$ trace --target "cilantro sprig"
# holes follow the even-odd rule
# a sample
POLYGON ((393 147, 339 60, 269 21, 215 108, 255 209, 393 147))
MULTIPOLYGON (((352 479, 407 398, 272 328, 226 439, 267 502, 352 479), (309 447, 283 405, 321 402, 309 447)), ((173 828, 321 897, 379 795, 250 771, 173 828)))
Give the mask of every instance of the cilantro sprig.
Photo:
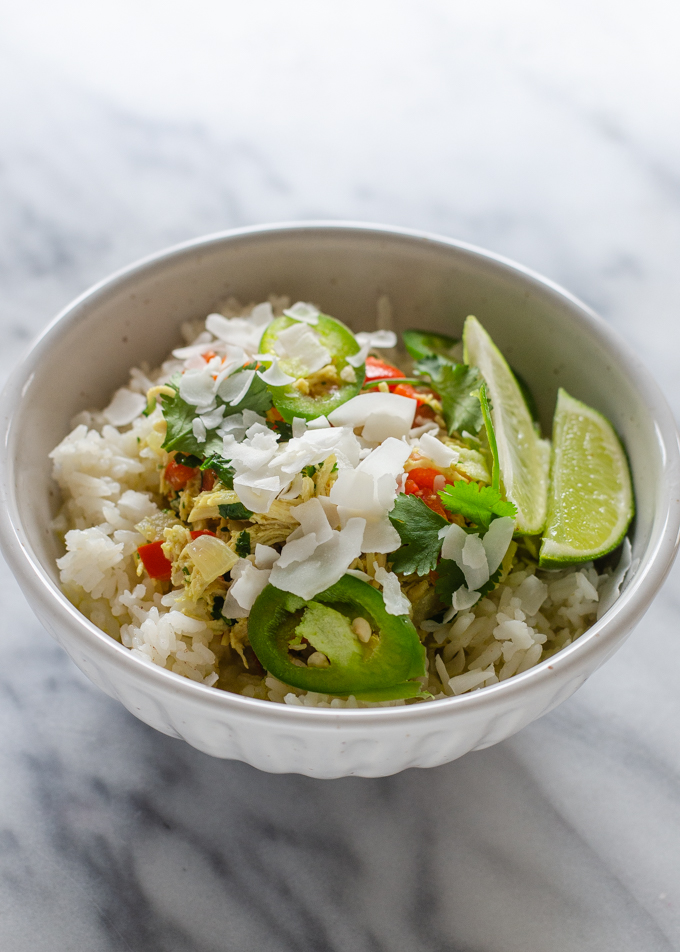
POLYGON ((401 494, 397 498, 393 509, 389 514, 390 521, 399 534, 402 545, 390 558, 393 564, 393 571, 408 574, 416 573, 422 577, 436 567, 442 543, 438 535, 439 531, 448 524, 445 519, 433 511, 418 496, 401 494))
POLYGON ((500 470, 498 449, 485 382, 474 394, 479 403, 492 459, 492 486, 483 486, 474 482, 467 483, 461 480, 452 485, 447 485, 439 493, 443 505, 452 513, 461 515, 470 522, 481 528, 487 529, 494 518, 503 517, 516 518, 517 510, 513 503, 503 500, 500 493, 500 470))
POLYGON ((491 522, 495 518, 507 516, 515 518, 517 513, 516 507, 510 502, 502 500, 499 491, 491 486, 486 486, 473 482, 467 483, 462 480, 452 485, 447 485, 439 494, 443 504, 451 513, 461 515, 470 522, 481 528, 488 529, 491 522))
POLYGON ((457 364, 448 358, 441 355, 432 354, 417 361, 413 371, 421 378, 429 378, 442 403, 442 411, 449 435, 455 432, 461 433, 466 431, 474 435, 483 427, 483 418, 478 397, 473 393, 481 386, 482 378, 478 369, 464 364, 457 364))

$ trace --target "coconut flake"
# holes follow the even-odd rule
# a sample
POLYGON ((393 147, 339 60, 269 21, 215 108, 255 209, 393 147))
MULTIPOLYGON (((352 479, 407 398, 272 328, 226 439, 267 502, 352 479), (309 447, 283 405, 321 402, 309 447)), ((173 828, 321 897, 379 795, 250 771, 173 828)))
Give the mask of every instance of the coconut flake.
POLYGON ((294 417, 292 424, 292 434, 293 438, 298 438, 302 437, 305 433, 307 429, 307 422, 304 418, 294 417))
POLYGON ((384 513, 377 496, 376 478, 370 474, 357 470, 347 469, 339 472, 338 477, 330 491, 330 499, 336 505, 352 512, 360 512, 368 517, 372 516, 378 518, 384 513))
POLYGON ((284 591, 291 592, 306 600, 311 600, 317 594, 339 581, 351 564, 361 553, 361 545, 366 521, 357 517, 349 520, 346 526, 340 531, 333 531, 331 538, 317 547, 313 554, 303 561, 294 563, 284 568, 280 567, 280 559, 272 570, 270 580, 272 584, 284 591))
POLYGON ((211 410, 203 410, 199 411, 200 417, 206 429, 207 430, 214 429, 220 425, 223 419, 225 411, 225 407, 221 405, 211 410))
POLYGON ((375 579, 381 585, 383 592, 382 592, 386 610, 389 614, 396 615, 409 615, 411 608, 411 604, 409 600, 402 592, 398 577, 392 572, 388 572, 384 567, 377 567, 377 563, 374 563, 375 571, 375 579))
POLYGON ((396 347, 397 343, 397 337, 394 331, 382 329, 371 332, 360 332, 355 335, 358 343, 362 346, 368 343, 371 349, 390 349, 396 347))
POLYGON ((354 368, 358 368, 365 363, 368 354, 371 349, 392 348, 396 346, 397 340, 396 335, 391 331, 384 331, 366 332, 360 332, 354 336, 360 348, 356 354, 346 357, 346 361, 354 368))
POLYGON ((370 348, 368 344, 366 344, 360 347, 359 351, 352 355, 349 355, 345 358, 348 365, 351 365, 352 368, 358 368, 364 364, 368 355, 370 348))
POLYGON ((210 368, 206 364, 199 370, 187 370, 182 374, 179 385, 179 395, 188 404, 199 407, 208 407, 212 402, 215 395, 215 385, 210 368))
POLYGON ((412 428, 409 432, 408 439, 415 442, 417 440, 425 433, 429 433, 436 436, 440 428, 433 420, 428 420, 422 425, 412 428))
POLYGON ((195 438, 198 443, 205 443, 207 434, 205 423, 200 417, 195 417, 192 423, 192 431, 195 438))
POLYGON ((443 540, 441 555, 443 559, 453 560, 459 565, 462 558, 462 552, 467 538, 467 534, 459 525, 452 523, 451 525, 443 527, 439 530, 438 537, 443 540))
POLYGON ((222 610, 223 616, 227 618, 247 618, 255 601, 269 581, 271 571, 257 569, 249 560, 240 559, 230 572, 233 580, 226 597, 222 610))
POLYGON ((366 528, 362 542, 362 552, 368 552, 383 553, 385 554, 393 552, 401 546, 401 540, 399 534, 386 515, 375 521, 371 521, 367 520, 366 528))
POLYGON ((489 580, 489 568, 484 547, 478 534, 468 534, 462 552, 461 561, 459 565, 465 576, 467 587, 471 590, 477 590, 489 580))
POLYGON ((315 497, 302 504, 290 509, 291 516, 299 522, 302 533, 306 535, 311 533, 315 534, 319 543, 325 542, 331 537, 332 531, 325 511, 319 499, 315 497))
POLYGON ((462 586, 453 593, 452 606, 455 611, 465 611, 473 606, 481 598, 481 593, 477 591, 470 591, 466 586, 462 586))
POLYGON ((230 376, 238 369, 243 367, 249 361, 244 351, 242 348, 234 346, 226 346, 226 354, 222 362, 212 372, 218 371, 215 380, 215 386, 217 392, 222 382, 226 377, 230 376))
POLYGON ((274 387, 279 387, 288 385, 294 382, 296 378, 284 372, 281 368, 278 359, 269 354, 271 361, 271 365, 265 372, 257 371, 258 376, 268 385, 274 387))
POLYGON ((329 428, 331 425, 329 421, 326 416, 322 415, 312 420, 307 422, 307 429, 318 429, 329 428))
POLYGON ((283 310, 283 314, 291 319, 311 325, 317 325, 320 312, 312 303, 298 302, 289 308, 283 310))
POLYGON ((340 464, 355 466, 359 461, 360 445, 351 430, 343 428, 324 428, 315 430, 307 430, 301 437, 295 437, 282 446, 274 463, 281 472, 291 476, 307 466, 316 465, 334 453, 340 464))
POLYGON ((286 491, 281 493, 279 498, 286 501, 295 499, 301 494, 303 487, 302 473, 296 474, 286 491))
POLYGON ((237 441, 242 440, 248 427, 244 421, 242 412, 225 417, 217 430, 218 437, 232 436, 237 441))
POLYGON ((295 323, 280 333, 274 345, 274 350, 280 357, 298 361, 303 365, 305 372, 303 376, 309 375, 316 372, 329 363, 331 359, 330 353, 321 343, 319 336, 307 324, 295 323))
POLYGON ((533 616, 539 611, 548 594, 548 585, 534 575, 530 575, 519 586, 516 591, 515 596, 520 599, 522 611, 528 616, 533 616))
POLYGON ((444 469, 450 467, 453 463, 457 462, 460 456, 459 452, 451 448, 435 437, 426 432, 424 432, 419 441, 421 453, 432 461, 438 466, 444 469))
POLYGON ((337 507, 328 496, 319 496, 318 499, 323 508, 329 523, 332 529, 336 529, 340 527, 340 521, 337 507))
POLYGON ((514 531, 515 521, 510 517, 501 517, 492 521, 482 540, 488 563, 489 572, 492 576, 501 563, 511 542, 514 531))
POLYGON ((401 440, 389 437, 380 446, 370 452, 368 456, 361 461, 357 467, 358 471, 364 472, 376 477, 388 474, 395 478, 403 473, 404 464, 412 452, 410 446, 401 440))
POLYGON ((209 350, 214 349, 212 335, 206 331, 202 331, 193 341, 190 345, 172 350, 172 356, 180 360, 185 360, 196 355, 200 355, 209 350))
POLYGON ((128 425, 144 410, 147 404, 146 397, 124 387, 117 390, 107 408, 103 411, 103 415, 109 424, 116 427, 128 425))
POLYGON ((250 315, 250 322, 256 327, 263 329, 274 320, 274 316, 272 304, 268 301, 255 305, 252 309, 250 315))
POLYGON ((238 474, 246 470, 258 470, 267 465, 275 455, 277 450, 277 442, 279 435, 261 424, 255 423, 246 432, 246 438, 240 442, 236 441, 233 436, 226 436, 223 441, 223 455, 235 465, 238 474))
POLYGON ((286 543, 283 547, 277 563, 278 568, 282 570, 295 563, 300 563, 308 559, 316 550, 320 544, 315 533, 311 533, 295 538, 289 537, 286 543))
POLYGON ((235 373, 230 376, 225 378, 219 386, 217 393, 222 400, 232 406, 235 406, 243 400, 247 393, 255 376, 255 370, 248 370, 235 373))
POLYGON ((364 426, 363 438, 373 442, 382 442, 390 437, 399 438, 408 434, 412 426, 417 406, 417 401, 395 394, 378 392, 356 395, 327 416, 333 426, 348 426, 353 427, 364 426))
POLYGON ((265 513, 269 511, 272 503, 283 487, 280 478, 276 476, 266 476, 266 468, 261 471, 247 472, 234 477, 233 485, 239 499, 246 508, 256 513, 265 513))
POLYGON ((216 337, 229 344, 240 347, 248 354, 256 353, 265 328, 275 318, 270 304, 266 302, 254 307, 249 317, 227 318, 220 314, 214 313, 209 315, 206 319, 206 329, 216 337))
POLYGON ((259 569, 266 570, 272 568, 279 556, 278 550, 270 546, 257 543, 255 549, 255 566, 259 569))
POLYGON ((347 569, 345 575, 350 575, 359 579, 371 583, 372 579, 370 575, 363 571, 355 569, 347 569))

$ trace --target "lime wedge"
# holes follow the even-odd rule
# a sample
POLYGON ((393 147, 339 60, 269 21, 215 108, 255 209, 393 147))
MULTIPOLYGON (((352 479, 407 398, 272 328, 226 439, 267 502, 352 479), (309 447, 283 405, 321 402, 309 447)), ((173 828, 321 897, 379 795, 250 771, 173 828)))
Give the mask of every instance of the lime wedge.
POLYGON ((463 335, 465 363, 478 367, 485 380, 492 404, 492 416, 498 447, 500 473, 507 498, 514 503, 518 510, 516 533, 536 536, 543 530, 546 518, 550 446, 549 441, 540 439, 519 385, 507 362, 479 321, 470 315, 465 322, 463 335))
POLYGON ((553 446, 548 516, 540 553, 540 566, 556 568, 568 564, 585 562, 603 556, 617 547, 625 536, 634 512, 632 484, 625 452, 610 422, 600 413, 570 396, 564 389, 559 389, 553 425, 553 446))

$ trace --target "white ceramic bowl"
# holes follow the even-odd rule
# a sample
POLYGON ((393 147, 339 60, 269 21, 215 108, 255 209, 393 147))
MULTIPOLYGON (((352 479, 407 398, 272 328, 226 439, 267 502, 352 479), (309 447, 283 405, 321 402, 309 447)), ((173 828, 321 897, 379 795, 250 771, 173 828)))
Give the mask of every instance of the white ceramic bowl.
POLYGON ((464 243, 398 229, 342 223, 311 223, 242 229, 193 241, 139 262, 105 280, 79 298, 54 320, 7 383, 0 402, 4 437, 0 454, 0 539, 5 556, 41 622, 91 680, 146 723, 211 755, 245 761, 263 770, 323 777, 388 775, 406 768, 435 766, 503 740, 569 697, 621 644, 650 603, 670 568, 678 543, 680 471, 676 427, 668 407, 650 374, 602 320, 568 293, 518 265, 464 243), (640 567, 616 604, 579 640, 549 660, 512 679, 477 692, 432 703, 389 709, 336 710, 289 707, 225 693, 141 662, 79 613, 60 591, 55 560, 61 553, 49 525, 58 507, 58 490, 51 480, 48 453, 70 429, 69 420, 82 408, 105 406, 112 390, 126 382, 128 368, 144 360, 157 366, 177 341, 181 321, 205 316, 219 299, 231 293, 245 302, 263 300, 272 291, 315 302, 356 329, 375 327, 376 299, 389 294, 397 329, 413 326, 459 334, 466 314, 476 314, 535 393, 545 433, 549 430, 558 385, 605 413, 621 433, 631 460, 637 503, 633 548, 640 567))

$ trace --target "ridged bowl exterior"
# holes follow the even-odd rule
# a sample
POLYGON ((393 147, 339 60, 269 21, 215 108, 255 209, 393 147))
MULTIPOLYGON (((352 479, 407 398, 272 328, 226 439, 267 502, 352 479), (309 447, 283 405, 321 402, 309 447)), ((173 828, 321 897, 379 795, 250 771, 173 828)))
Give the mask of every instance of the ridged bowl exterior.
POLYGON ((245 229, 200 239, 156 255, 112 276, 75 301, 50 325, 5 387, 0 403, 5 438, 0 449, 0 542, 9 564, 41 622, 90 680, 146 723, 213 756, 241 760, 268 772, 299 772, 313 777, 385 776, 410 767, 433 767, 503 740, 564 701, 620 646, 651 602, 669 569, 678 545, 680 472, 676 428, 671 413, 649 373, 603 321, 568 293, 518 265, 459 242, 396 229, 346 223, 311 223, 245 229), (69 430, 70 417, 85 407, 105 405, 111 392, 127 380, 127 368, 144 360, 157 365, 177 341, 181 321, 204 316, 228 293, 255 303, 272 291, 315 302, 356 329, 374 327, 377 298, 388 295, 398 330, 412 326, 457 333, 467 313, 475 313, 534 391, 547 433, 558 385, 610 416, 627 446, 634 478, 637 508, 633 546, 640 567, 613 608, 574 644, 527 672, 493 687, 433 703, 386 709, 337 710, 287 707, 218 691, 138 660, 74 609, 59 589, 55 559, 61 554, 49 524, 60 504, 46 455, 69 430))

